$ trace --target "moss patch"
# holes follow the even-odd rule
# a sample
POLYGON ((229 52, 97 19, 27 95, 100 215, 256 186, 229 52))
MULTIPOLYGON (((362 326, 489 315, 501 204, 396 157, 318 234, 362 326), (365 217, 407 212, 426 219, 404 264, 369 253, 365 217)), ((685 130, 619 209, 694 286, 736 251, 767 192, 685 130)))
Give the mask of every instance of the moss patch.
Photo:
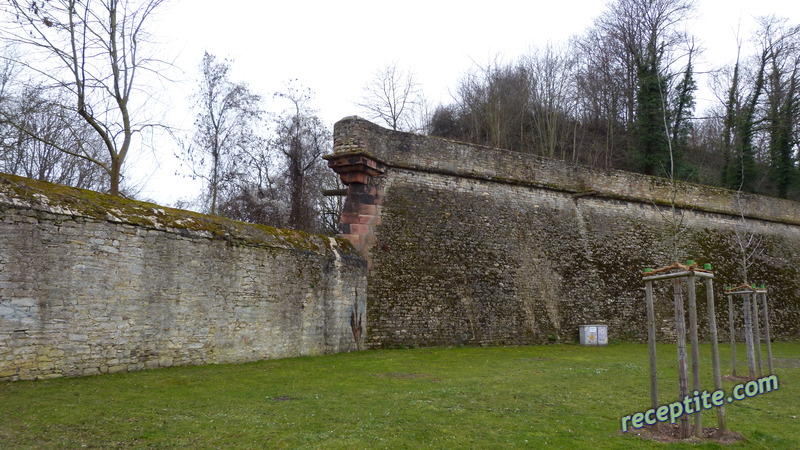
MULTIPOLYGON (((154 204, 67 186, 59 185, 8 174, 0 174, 0 205, 21 209, 29 209, 54 214, 127 224, 149 229, 171 232, 189 237, 223 239, 234 245, 244 245, 287 248, 326 254, 331 248, 331 239, 326 236, 231 220, 226 218, 166 207, 154 204)), ((343 252, 349 254, 357 253, 348 240, 336 238, 336 242, 343 252)))

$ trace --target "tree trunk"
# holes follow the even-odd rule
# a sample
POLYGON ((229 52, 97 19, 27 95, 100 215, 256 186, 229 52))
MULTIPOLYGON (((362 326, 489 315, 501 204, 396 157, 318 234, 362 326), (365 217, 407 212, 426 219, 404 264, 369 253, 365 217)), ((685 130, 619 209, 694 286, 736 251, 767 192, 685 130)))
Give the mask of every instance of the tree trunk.
POLYGON ((121 160, 117 157, 113 157, 111 164, 110 185, 110 189, 109 193, 114 196, 119 196, 120 177, 121 167, 121 160))

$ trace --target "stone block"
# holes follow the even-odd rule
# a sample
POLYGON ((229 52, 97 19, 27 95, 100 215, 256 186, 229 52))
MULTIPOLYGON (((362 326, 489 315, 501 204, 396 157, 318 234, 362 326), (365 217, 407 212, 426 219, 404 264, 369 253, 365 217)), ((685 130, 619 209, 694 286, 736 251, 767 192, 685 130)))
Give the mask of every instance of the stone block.
POLYGON ((17 308, 31 308, 37 306, 37 301, 32 298, 16 298, 9 300, 2 302, 7 303, 10 307, 17 308))

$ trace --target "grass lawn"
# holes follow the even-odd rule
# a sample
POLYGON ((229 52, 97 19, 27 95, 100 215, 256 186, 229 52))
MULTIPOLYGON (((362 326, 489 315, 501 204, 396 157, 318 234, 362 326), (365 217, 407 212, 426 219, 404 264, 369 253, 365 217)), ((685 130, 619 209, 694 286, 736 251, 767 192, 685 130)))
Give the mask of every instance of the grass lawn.
MULTIPOLYGON (((623 344, 601 348, 561 345, 520 347, 387 350, 276 360, 245 364, 174 368, 82 378, 0 384, 0 448, 41 447, 105 447, 124 446, 244 448, 277 447, 362 448, 504 448, 519 447, 602 448, 671 448, 680 447, 719 448, 718 444, 662 444, 619 433, 620 417, 648 409, 649 399, 647 344, 623 344)), ((743 434, 747 440, 730 447, 800 448, 800 343, 773 343, 780 390, 726 405, 729 429, 743 434)), ((662 405, 677 398, 676 346, 664 344, 658 346, 662 405)), ((709 344, 701 347, 704 390, 713 391, 709 344)), ((724 375, 730 373, 730 346, 720 345, 724 375)), ((704 425, 716 426, 715 414, 704 412, 704 425)), ((741 373, 745 371, 743 344, 737 350, 741 373)), ((734 382, 725 382, 726 394, 731 392, 734 382)))

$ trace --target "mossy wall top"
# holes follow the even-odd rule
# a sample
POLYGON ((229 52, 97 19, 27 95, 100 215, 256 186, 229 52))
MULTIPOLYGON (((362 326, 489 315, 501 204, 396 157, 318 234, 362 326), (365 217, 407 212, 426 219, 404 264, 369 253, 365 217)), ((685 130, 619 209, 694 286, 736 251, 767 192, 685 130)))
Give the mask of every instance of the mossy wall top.
POLYGON ((7 175, 0 175, 0 380, 30 379, 112 372, 172 365, 243 361, 357 349, 350 317, 362 316, 365 309, 366 263, 347 240, 249 224, 7 175))
MULTIPOLYGON (((77 188, 49 183, 12 175, 0 173, 0 206, 27 209, 51 214, 130 225, 173 233, 187 237, 227 240, 231 245, 244 245, 310 251, 325 254, 331 249, 331 241, 328 237, 268 226, 230 220, 222 217, 181 210, 77 188)), ((339 251, 346 256, 358 255, 347 240, 337 239, 334 244, 341 247, 339 251)))
MULTIPOLYGON (((369 272, 369 342, 374 346, 395 346, 526 343, 577 339, 578 324, 608 323, 610 339, 646 339, 643 270, 674 262, 671 202, 674 193, 681 229, 677 239, 678 260, 692 259, 714 265, 719 329, 728 330, 727 300, 721 293, 726 284, 742 284, 736 233, 755 233, 760 244, 747 280, 769 285, 773 337, 796 338, 800 335, 800 276, 800 204, 790 201, 736 193, 717 188, 679 182, 673 192, 668 180, 614 170, 604 171, 550 159, 406 133, 390 131, 354 116, 335 124, 335 154, 361 154, 387 165, 387 171, 368 182, 382 199, 372 239, 362 239, 374 267, 369 272)), ((660 337, 669 339, 672 334, 672 306, 667 284, 657 284, 657 319, 660 337)), ((698 285, 698 306, 705 312, 704 288, 698 285)), ((741 304, 735 318, 741 330, 741 304)), ((701 326, 706 327, 705 314, 701 314, 701 326)))

